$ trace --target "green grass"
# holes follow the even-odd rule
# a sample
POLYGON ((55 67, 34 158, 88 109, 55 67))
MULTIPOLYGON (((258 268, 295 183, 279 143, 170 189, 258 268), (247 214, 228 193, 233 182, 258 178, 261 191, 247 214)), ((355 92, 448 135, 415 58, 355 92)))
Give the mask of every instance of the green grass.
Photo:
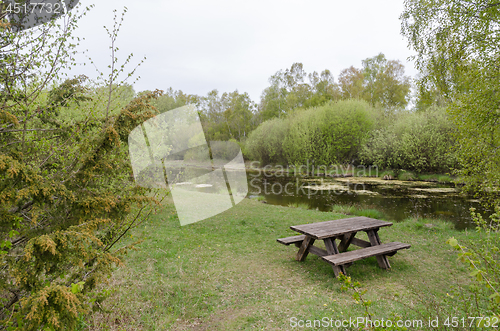
MULTIPOLYGON (((235 207, 204 221, 181 227, 174 208, 168 203, 163 211, 151 217, 149 221, 135 230, 127 240, 145 239, 134 251, 130 251, 124 260, 124 265, 117 268, 107 286, 112 295, 102 303, 103 310, 86 317, 87 330, 290 330, 290 317, 302 319, 320 319, 324 317, 338 319, 363 316, 363 309, 352 299, 352 293, 343 292, 339 281, 333 278, 332 268, 318 257, 310 254, 304 263, 295 261, 297 247, 280 245, 275 239, 297 234, 288 227, 293 225, 344 218, 340 212, 333 213, 263 204, 248 198, 235 207)), ((379 230, 382 242, 398 241, 411 244, 411 249, 402 251, 389 259, 392 266, 390 271, 380 270, 374 257, 356 262, 346 271, 367 290, 365 298, 373 301, 372 312, 376 318, 388 318, 393 313, 404 319, 418 317, 416 309, 421 308, 428 295, 437 296, 441 305, 452 307, 455 303, 446 303, 446 294, 452 284, 468 279, 466 269, 456 261, 456 254, 445 242, 449 237, 474 239, 476 234, 455 231, 452 224, 434 220, 411 219, 379 230), (424 226, 432 222, 432 227, 424 226)), ((364 232, 359 238, 368 240, 364 232)))
POLYGON ((418 174, 414 172, 406 170, 398 170, 400 171, 389 169, 384 169, 379 174, 380 179, 386 175, 391 176, 398 179, 404 181, 411 181, 415 180, 436 182, 443 183, 451 183, 456 182, 454 178, 446 174, 418 174))
MULTIPOLYGON (((376 170, 376 168, 371 169, 367 168, 364 172, 354 168, 354 174, 361 177, 368 176, 373 176, 377 175, 380 179, 386 176, 392 176, 392 178, 404 181, 416 181, 414 180, 437 182, 447 184, 457 182, 456 178, 446 174, 418 174, 414 172, 406 170, 388 169, 376 170)), ((314 176, 329 174, 352 174, 353 170, 351 166, 338 165, 331 168, 327 168, 325 172, 325 167, 314 167, 314 174, 308 174, 314 176), (337 168, 337 172, 333 170, 337 168)), ((288 168, 285 166, 276 165, 272 166, 267 166, 265 171, 270 174, 283 174, 284 171, 292 175, 308 176, 306 175, 305 168, 301 168, 302 171, 299 174, 298 170, 292 167, 288 168)), ((254 170, 264 171, 264 168, 255 168, 254 170)), ((247 168, 250 168, 251 162, 247 162, 247 168)))
POLYGON ((362 209, 358 210, 355 210, 354 215, 361 216, 378 219, 383 219, 384 217, 383 213, 377 210, 373 209, 362 209))
POLYGON ((359 206, 350 204, 343 204, 339 205, 332 205, 332 212, 338 214, 350 215, 361 216, 370 217, 368 218, 384 219, 385 217, 383 213, 375 209, 369 208, 363 208, 359 206))
POLYGON ((337 214, 354 215, 356 208, 355 206, 351 205, 341 204, 343 205, 333 205, 332 208, 332 212, 337 214))
POLYGON ((419 176, 418 174, 418 179, 424 181, 432 181, 442 183, 452 183, 455 181, 454 178, 448 175, 438 174, 420 174, 419 176))
POLYGON ((417 180, 417 176, 413 173, 409 171, 401 171, 400 173, 399 171, 397 178, 398 180, 409 181, 417 180))
POLYGON ((451 177, 447 175, 439 175, 438 178, 438 182, 443 183, 453 183, 454 181, 455 180, 451 177))
POLYGON ((267 199, 263 196, 255 196, 251 198, 252 200, 259 201, 264 201, 267 199))

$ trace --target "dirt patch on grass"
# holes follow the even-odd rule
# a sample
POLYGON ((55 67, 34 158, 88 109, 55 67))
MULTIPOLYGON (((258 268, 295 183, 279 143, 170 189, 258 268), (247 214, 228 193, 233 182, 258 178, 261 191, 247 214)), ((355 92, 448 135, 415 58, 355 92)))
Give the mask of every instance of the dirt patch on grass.
POLYGON ((179 321, 176 325, 171 328, 171 330, 180 331, 186 331, 191 330, 196 331, 219 330, 233 330, 238 329, 237 325, 242 325, 240 320, 245 318, 251 314, 251 310, 247 308, 243 308, 239 309, 229 308, 231 309, 222 310, 218 311, 207 318, 203 319, 196 319, 189 321, 179 321))

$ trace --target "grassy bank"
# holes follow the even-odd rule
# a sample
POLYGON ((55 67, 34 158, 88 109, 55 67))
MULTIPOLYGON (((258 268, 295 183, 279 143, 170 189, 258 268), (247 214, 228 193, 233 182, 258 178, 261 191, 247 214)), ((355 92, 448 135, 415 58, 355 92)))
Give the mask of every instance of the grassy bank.
POLYGON ((376 167, 354 167, 351 165, 335 165, 328 167, 315 167, 307 165, 295 168, 291 166, 273 165, 262 167, 257 166, 258 163, 247 161, 246 166, 249 171, 258 172, 267 175, 275 175, 279 176, 284 175, 295 176, 293 175, 328 177, 328 176, 339 177, 371 177, 395 179, 405 181, 422 181, 444 183, 453 183, 457 182, 457 178, 449 174, 431 173, 419 173, 401 169, 379 169, 376 167))
MULTIPOLYGON (((292 225, 343 218, 347 215, 269 205, 246 199, 236 207, 209 219, 181 228, 174 209, 171 203, 160 213, 151 217, 150 221, 134 231, 132 239, 144 238, 139 250, 130 252, 125 259, 125 265, 118 268, 107 287, 111 294, 103 304, 104 310, 86 318, 86 330, 248 330, 252 329, 291 330, 290 317, 307 320, 326 317, 336 319, 363 316, 363 310, 353 299, 350 293, 341 291, 341 283, 333 277, 332 268, 316 256, 310 255, 304 263, 295 262, 296 247, 279 245, 275 239, 296 234, 288 228, 292 225)), ((375 257, 356 262, 348 270, 349 275, 367 290, 366 299, 373 300, 372 312, 375 318, 422 318, 416 310, 424 307, 421 302, 435 296, 442 307, 452 307, 455 303, 446 301, 451 284, 464 281, 466 271, 456 260, 456 254, 444 242, 450 237, 471 239, 477 234, 454 231, 451 224, 438 221, 413 219, 382 229, 380 235, 383 242, 399 241, 411 244, 412 249, 402 251, 389 259, 393 268, 389 271, 379 269, 375 257)))

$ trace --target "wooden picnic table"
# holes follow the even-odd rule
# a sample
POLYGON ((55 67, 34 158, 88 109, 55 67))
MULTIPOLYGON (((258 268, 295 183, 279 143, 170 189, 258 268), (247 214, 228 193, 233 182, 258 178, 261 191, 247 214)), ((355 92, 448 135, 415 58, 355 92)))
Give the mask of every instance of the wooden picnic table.
POLYGON ((304 261, 308 254, 311 253, 319 256, 325 261, 332 265, 335 276, 336 278, 340 272, 346 274, 345 268, 351 265, 355 261, 372 256, 376 256, 378 264, 382 269, 390 269, 390 264, 387 257, 395 255, 399 249, 409 249, 411 245, 398 242, 394 242, 382 244, 378 232, 380 228, 393 225, 393 223, 366 217, 355 217, 351 218, 293 226, 289 227, 293 230, 303 234, 298 236, 277 239, 278 242, 286 245, 295 244, 299 249, 296 259, 299 261, 304 261), (357 233, 362 231, 367 233, 369 242, 355 237, 357 233), (316 240, 323 240, 325 245, 326 250, 313 245, 316 240), (347 250, 351 244, 362 248, 357 250, 347 251, 347 250), (336 239, 340 241, 337 246, 336 239))

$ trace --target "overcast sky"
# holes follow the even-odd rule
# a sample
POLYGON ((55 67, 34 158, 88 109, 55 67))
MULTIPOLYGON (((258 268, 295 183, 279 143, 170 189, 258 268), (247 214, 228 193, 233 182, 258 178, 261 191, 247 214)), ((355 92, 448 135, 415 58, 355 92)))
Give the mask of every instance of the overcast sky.
MULTIPOLYGON (((109 41, 103 26, 113 27, 113 8, 120 14, 125 5, 128 9, 117 43, 120 50, 118 56, 121 63, 130 52, 134 54, 130 71, 145 55, 148 60, 136 71, 141 78, 134 86, 136 91, 173 88, 192 94, 204 95, 211 90, 248 92, 253 100, 259 102, 262 91, 269 85, 268 78, 278 70, 288 68, 295 62, 302 62, 307 73, 330 69, 336 80, 340 71, 350 66, 361 67, 361 60, 374 56, 381 52, 389 59, 400 59, 405 65, 407 74, 413 77, 417 74, 412 63, 406 60, 412 54, 400 33, 399 16, 403 9, 403 2, 399 0, 367 1, 311 0, 307 1, 283 0, 253 0, 249 1, 203 0, 146 0, 138 1, 124 0, 118 1, 100 0, 79 24, 78 35, 87 38, 81 42, 80 50, 86 49, 99 68, 104 71, 110 62, 109 41)), ((76 69, 79 73, 95 76, 95 70, 88 66, 76 69)), ((81 0, 84 6, 95 2, 81 0)))

